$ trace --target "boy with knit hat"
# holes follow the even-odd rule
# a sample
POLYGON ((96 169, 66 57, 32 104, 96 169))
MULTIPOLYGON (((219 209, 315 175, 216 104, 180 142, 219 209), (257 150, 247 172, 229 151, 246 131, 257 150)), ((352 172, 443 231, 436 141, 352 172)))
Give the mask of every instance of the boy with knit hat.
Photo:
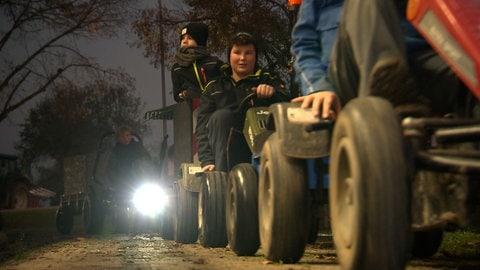
POLYGON ((176 63, 173 65, 171 74, 172 78, 174 98, 176 102, 180 102, 184 100, 199 98, 201 94, 204 90, 207 83, 214 78, 221 75, 220 68, 224 63, 216 57, 210 55, 207 50, 206 45, 208 38, 208 25, 198 22, 192 22, 182 28, 180 34, 180 48, 175 57, 176 63))

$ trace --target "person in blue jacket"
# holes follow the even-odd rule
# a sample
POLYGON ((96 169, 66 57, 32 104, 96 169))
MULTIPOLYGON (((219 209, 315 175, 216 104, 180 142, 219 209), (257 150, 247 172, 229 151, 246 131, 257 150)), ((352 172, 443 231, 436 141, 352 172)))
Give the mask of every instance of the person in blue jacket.
POLYGON ((300 87, 302 97, 293 99, 292 102, 303 102, 304 107, 312 106, 315 115, 319 114, 319 110, 324 104, 325 111, 321 116, 327 119, 330 115, 330 110, 339 111, 341 108, 341 104, 334 87, 328 75, 328 69, 330 61, 331 50, 337 38, 339 20, 343 4, 343 0, 303 0, 299 10, 298 18, 292 32, 292 53, 295 59, 294 66, 297 81, 300 87))
POLYGON ((298 20, 292 32, 292 51, 295 58, 295 67, 297 79, 300 83, 303 96, 295 98, 291 102, 301 102, 304 108, 312 107, 312 114, 325 118, 334 117, 340 111, 343 104, 356 97, 372 95, 384 97, 395 106, 403 104, 420 104, 427 105, 437 113, 447 113, 452 107, 457 97, 458 92, 451 89, 458 89, 459 81, 453 72, 405 18, 406 1, 392 0, 364 0, 360 1, 350 0, 304 0, 301 5, 298 20))

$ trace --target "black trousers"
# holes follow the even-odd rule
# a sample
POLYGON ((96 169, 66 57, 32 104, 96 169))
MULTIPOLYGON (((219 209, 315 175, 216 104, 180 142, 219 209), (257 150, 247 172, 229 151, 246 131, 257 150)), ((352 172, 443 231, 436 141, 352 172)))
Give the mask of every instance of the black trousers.
POLYGON ((228 172, 234 165, 240 162, 249 162, 250 158, 248 154, 250 151, 241 133, 244 123, 245 114, 226 109, 219 109, 210 116, 207 126, 208 131, 209 143, 215 158, 215 170, 228 172))

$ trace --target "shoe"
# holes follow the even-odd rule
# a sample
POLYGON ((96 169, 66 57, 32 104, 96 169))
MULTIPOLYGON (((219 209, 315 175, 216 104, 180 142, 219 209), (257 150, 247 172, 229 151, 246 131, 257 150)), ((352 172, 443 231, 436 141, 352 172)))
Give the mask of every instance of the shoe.
POLYGON ((393 105, 395 107, 399 105, 410 104, 423 104, 428 103, 427 99, 420 94, 416 85, 414 77, 410 73, 405 61, 397 56, 387 56, 380 59, 374 66, 370 75, 369 83, 370 87, 371 95, 384 98, 390 101, 393 105))

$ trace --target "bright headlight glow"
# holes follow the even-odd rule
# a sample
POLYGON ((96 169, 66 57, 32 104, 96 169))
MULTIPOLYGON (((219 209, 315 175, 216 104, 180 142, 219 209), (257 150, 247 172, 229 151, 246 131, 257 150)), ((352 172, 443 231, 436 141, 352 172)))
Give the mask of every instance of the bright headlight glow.
POLYGON ((158 184, 149 183, 141 186, 137 189, 134 195, 133 199, 133 203, 136 209, 141 213, 146 215, 153 216, 162 212, 166 205, 168 201, 167 194, 158 184))

